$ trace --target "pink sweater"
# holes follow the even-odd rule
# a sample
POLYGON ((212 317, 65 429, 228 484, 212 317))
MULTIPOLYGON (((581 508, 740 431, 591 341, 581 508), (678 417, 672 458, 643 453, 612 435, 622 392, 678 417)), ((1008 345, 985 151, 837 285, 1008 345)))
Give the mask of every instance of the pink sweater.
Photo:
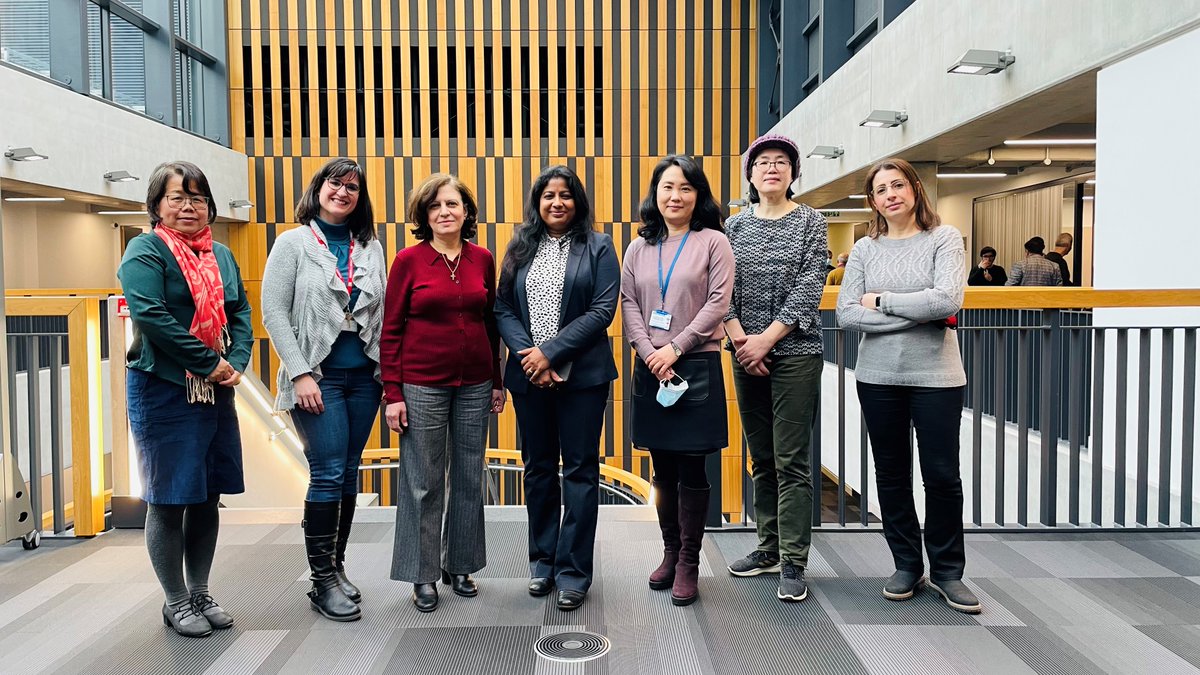
MULTIPOLYGON (((639 237, 627 247, 624 255, 621 292, 621 307, 625 336, 643 360, 659 348, 673 341, 683 352, 718 351, 724 334, 720 327, 730 305, 734 276, 734 256, 727 237, 718 230, 705 229, 691 232, 676 265, 668 287, 664 309, 672 314, 670 330, 662 330, 650 327, 651 313, 663 306, 658 281, 659 247, 639 237)), ((664 279, 684 235, 674 235, 661 244, 664 279)))

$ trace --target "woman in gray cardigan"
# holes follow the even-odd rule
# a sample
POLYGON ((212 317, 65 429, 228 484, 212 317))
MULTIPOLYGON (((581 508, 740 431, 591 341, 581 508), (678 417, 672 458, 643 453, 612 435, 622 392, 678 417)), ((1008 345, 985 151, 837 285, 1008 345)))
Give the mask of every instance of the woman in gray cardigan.
POLYGON ((855 372, 860 403, 873 451, 883 529, 897 569, 886 583, 882 595, 891 600, 907 600, 925 582, 921 549, 922 533, 914 503, 910 426, 915 429, 925 496, 924 546, 930 563, 928 585, 954 609, 968 614, 982 611, 978 599, 962 581, 965 564, 962 487, 959 463, 959 431, 966 378, 959 353, 954 318, 962 305, 966 274, 963 238, 955 228, 942 224, 930 205, 914 168, 904 160, 893 158, 877 163, 866 175, 867 202, 874 211, 867 235, 853 246, 839 295, 836 315, 841 326, 863 332, 855 372))
POLYGON ((308 593, 313 608, 334 621, 358 620, 361 593, 345 576, 344 559, 356 503, 360 458, 379 410, 382 390, 379 366, 380 341, 386 275, 384 254, 375 233, 373 213, 363 169, 351 159, 333 159, 315 174, 296 208, 297 227, 277 237, 266 263, 262 285, 263 322, 282 364, 278 373, 276 409, 289 411, 304 444, 310 470, 310 483, 304 507, 305 544, 314 588, 308 593))

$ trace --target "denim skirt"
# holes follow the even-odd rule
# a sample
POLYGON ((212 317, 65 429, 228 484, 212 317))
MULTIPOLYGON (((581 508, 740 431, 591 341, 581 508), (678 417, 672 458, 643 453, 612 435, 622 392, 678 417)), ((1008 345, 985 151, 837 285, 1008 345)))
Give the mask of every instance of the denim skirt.
POLYGON ((127 369, 127 406, 130 425, 136 445, 144 500, 151 504, 175 505, 200 503, 217 494, 236 494, 244 492, 242 452, 233 388, 215 385, 215 403, 188 403, 185 387, 137 369, 127 369))

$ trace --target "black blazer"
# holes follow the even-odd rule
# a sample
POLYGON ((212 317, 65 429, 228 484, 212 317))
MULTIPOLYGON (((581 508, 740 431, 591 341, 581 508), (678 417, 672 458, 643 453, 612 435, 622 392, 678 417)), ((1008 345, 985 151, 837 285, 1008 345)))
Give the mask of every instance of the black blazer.
MULTIPOLYGON (((556 371, 570 362, 570 371, 563 389, 579 389, 609 383, 618 376, 607 331, 614 318, 619 297, 620 269, 612 238, 605 233, 590 232, 585 242, 572 241, 565 274, 558 334, 539 346, 556 371)), ((503 266, 495 306, 495 314, 500 334, 509 351, 504 378, 506 387, 517 395, 528 391, 530 384, 521 367, 520 350, 535 346, 531 336, 526 281, 530 263, 515 270, 503 266)))

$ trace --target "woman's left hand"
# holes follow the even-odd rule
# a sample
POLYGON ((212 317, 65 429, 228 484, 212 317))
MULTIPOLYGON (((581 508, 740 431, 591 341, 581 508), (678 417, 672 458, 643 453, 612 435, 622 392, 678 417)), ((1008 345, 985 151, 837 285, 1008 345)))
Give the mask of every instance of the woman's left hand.
POLYGON ((539 347, 531 347, 518 352, 519 355, 523 357, 521 367, 527 377, 532 380, 542 373, 548 370, 551 366, 548 359, 542 352, 539 347))
POLYGON ((860 300, 861 305, 866 308, 872 310, 877 310, 876 299, 880 295, 877 293, 865 293, 860 300))
POLYGON ((241 377, 241 373, 231 368, 230 369, 231 375, 220 381, 217 383, 223 386, 232 387, 236 386, 240 383, 241 377))
POLYGON ((504 389, 493 389, 491 399, 491 412, 494 414, 498 414, 503 413, 507 397, 504 389))
POLYGON ((761 334, 750 334, 742 338, 733 340, 735 348, 735 357, 743 368, 749 368, 751 364, 764 362, 774 344, 771 339, 761 334))
POLYGON ((672 366, 678 359, 671 344, 668 344, 658 349, 648 356, 645 362, 650 371, 657 379, 661 381, 669 378, 669 372, 672 366))

